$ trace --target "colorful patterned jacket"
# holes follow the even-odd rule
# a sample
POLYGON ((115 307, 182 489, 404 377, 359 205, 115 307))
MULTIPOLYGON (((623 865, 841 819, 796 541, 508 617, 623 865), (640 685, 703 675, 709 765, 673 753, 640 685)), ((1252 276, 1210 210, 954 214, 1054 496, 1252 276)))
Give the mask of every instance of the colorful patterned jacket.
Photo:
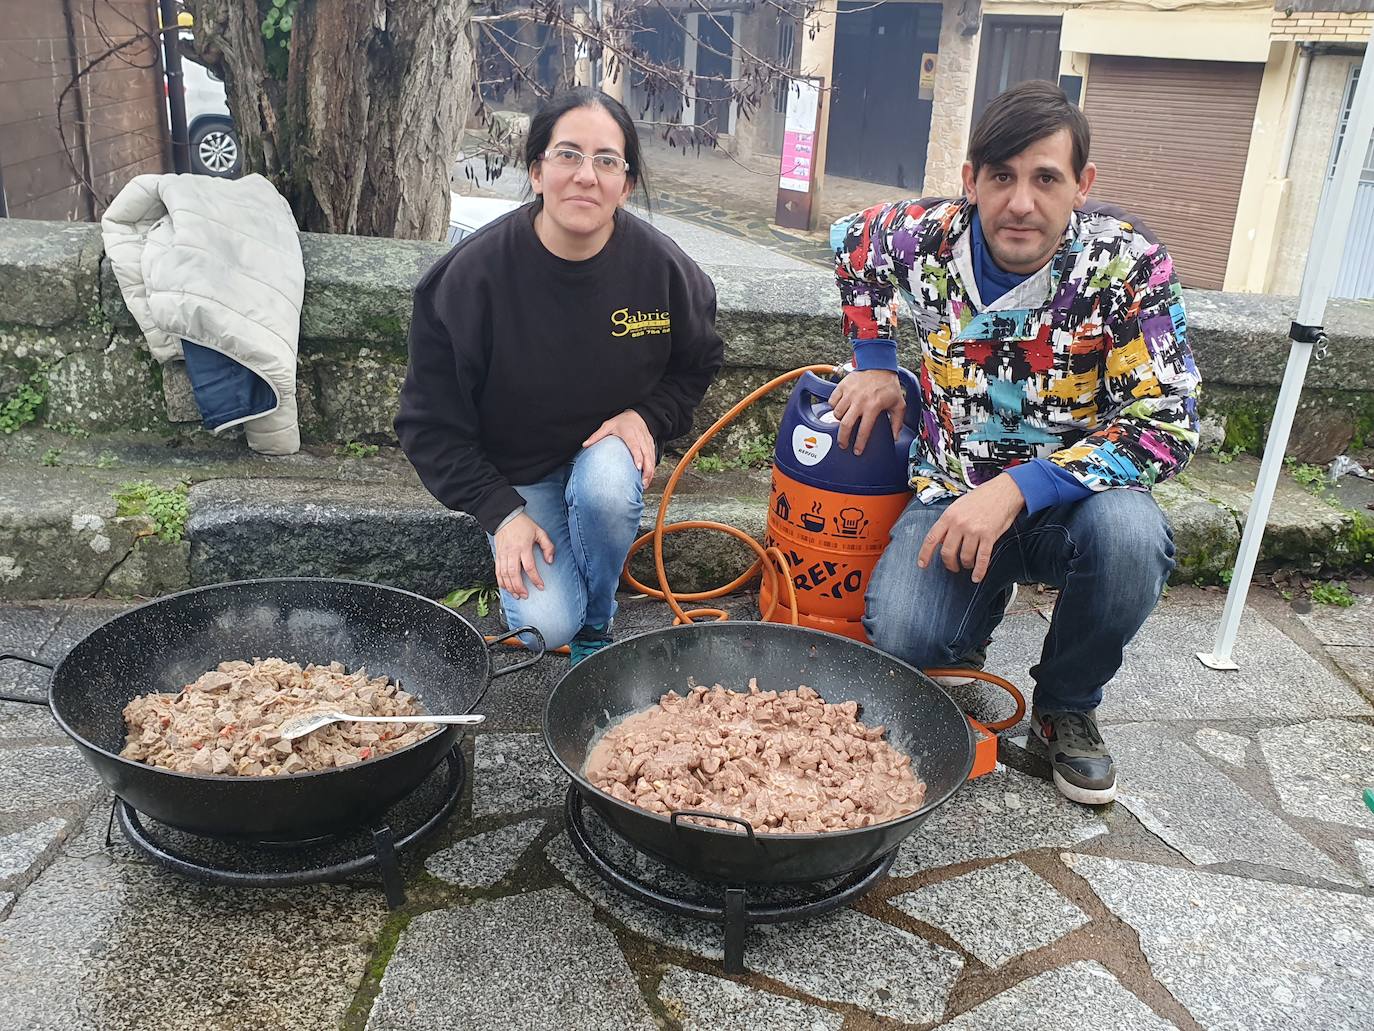
POLYGON ((910 457, 911 487, 925 503, 963 493, 1018 464, 1046 458, 1092 491, 1123 487, 1144 489, 1181 471, 1196 450, 1198 373, 1188 344, 1181 292, 1167 251, 1125 222, 1105 214, 1073 213, 1060 249, 1045 267, 986 308, 978 297, 970 255, 971 205, 961 199, 925 209, 912 200, 877 206, 835 223, 831 236, 847 334, 859 351, 873 348, 861 341, 895 340, 900 305, 907 306, 918 335, 921 423, 910 457))

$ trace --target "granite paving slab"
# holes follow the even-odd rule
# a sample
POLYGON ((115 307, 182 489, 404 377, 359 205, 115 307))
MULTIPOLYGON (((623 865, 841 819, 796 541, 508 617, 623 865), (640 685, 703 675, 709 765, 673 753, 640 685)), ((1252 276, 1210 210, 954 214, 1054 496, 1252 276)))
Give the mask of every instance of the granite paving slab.
POLYGON ((1339 647, 1329 646, 1326 652, 1344 673, 1348 675, 1355 684, 1365 692, 1366 697, 1374 697, 1374 647, 1339 647))
POLYGON ((946 1031, 1060 1031, 1066 1028, 1097 1029, 1116 1031, 1177 1031, 1176 1025, 1160 1017, 1129 991, 1108 971, 1097 963, 1084 961, 1043 973, 1018 984, 941 1026, 946 1031))
POLYGON ((31 825, 15 832, 0 836, 0 887, 22 887, 61 844, 68 824, 66 820, 54 817, 31 825))
POLYGON ((843 1015, 814 1005, 776 995, 712 975, 672 966, 661 981, 658 994, 670 1015, 678 1021, 683 1031, 719 1031, 726 1028, 747 1028, 751 1031, 839 1031, 844 1021, 843 1015))
POLYGON ((657 1028, 635 979, 610 930, 594 919, 591 905, 565 889, 557 888, 420 914, 405 928, 386 971, 366 1026, 367 1031, 451 1031, 500 1028, 556 1028, 571 1031, 622 1031, 657 1028))
MULTIPOLYGON (((35 743, 45 741, 62 741, 67 739, 53 717, 51 711, 46 704, 38 705, 0 701, 0 744, 15 742, 35 743)), ((42 691, 43 687, 35 687, 28 691, 42 691)))
MULTIPOLYGON (((1224 673, 1204 668, 1195 653, 1211 651, 1223 601, 1219 598, 1209 606, 1159 606, 1126 650, 1121 670, 1106 687, 1098 716, 1102 724, 1167 720, 1230 720, 1244 718, 1310 718, 1374 713, 1374 706, 1253 609, 1246 609, 1232 654, 1242 669, 1224 673)), ((1007 654, 999 649, 999 628, 990 651, 989 671, 1009 678, 1031 696, 1030 667, 1040 660, 1040 643, 1027 642, 1003 663, 992 664, 990 656, 1007 654)), ((1026 632, 1014 627, 1013 635, 1026 632)))
POLYGON ((1374 595, 1356 597, 1354 605, 1345 608, 1331 605, 1313 605, 1309 611, 1297 616, 1317 639, 1326 645, 1343 646, 1369 644, 1374 627, 1374 595))
POLYGON ((1374 814, 1363 804, 1362 789, 1374 784, 1374 727, 1353 721, 1323 720, 1294 726, 1266 729, 1259 732, 1259 742, 1273 783, 1285 810, 1293 814, 1374 831, 1374 814))
POLYGON ((118 615, 136 606, 122 602, 92 600, 73 605, 64 612, 45 649, 47 653, 59 657, 63 655, 90 633, 118 615))
POLYGON ((1209 727, 1204 727, 1195 732, 1194 739, 1199 749, 1211 756, 1235 766, 1242 766, 1245 762, 1246 756, 1250 743, 1250 739, 1209 727))
MULTIPOLYGON (((963 964, 957 954, 848 908, 807 921, 751 928, 745 947, 745 967, 818 999, 853 1005, 877 1014, 917 1024, 938 1019, 963 964)), ((550 861, 577 889, 632 930, 652 940, 716 960, 722 959, 723 930, 717 925, 670 916, 633 901, 609 889, 580 859, 563 833, 545 848, 550 861)))
POLYGON ((1015 957, 1049 944, 1091 920, 1080 909, 1022 863, 1010 861, 981 869, 889 899, 890 904, 916 919, 941 929, 988 967, 999 967, 1015 957))
POLYGON ((90 805, 99 790, 100 782, 74 747, 61 745, 0 749, 0 784, 6 787, 0 794, 0 816, 67 804, 90 805))
MULTIPOLYGON (((40 656, 65 610, 63 606, 62 605, 6 606, 0 607, 0 650, 40 656)), ((0 660, 0 693, 15 694, 37 698, 45 697, 49 674, 46 669, 16 660, 0 660)), ((0 736, 18 736, 7 733, 7 711, 12 702, 0 708, 0 736)), ((29 712, 27 706, 14 705, 15 714, 29 712)))
POLYGON ((386 912, 378 891, 317 884, 297 889, 252 891, 202 887, 144 862, 113 862, 93 847, 104 839, 104 820, 90 818, 71 849, 87 858, 64 853, 21 893, 0 934, 0 1028, 30 1031, 161 1031, 186 1028, 221 1031, 292 1028, 310 1031, 338 1028, 363 975, 386 912))
POLYGON ((1107 825, 1094 809, 1070 802, 1048 781, 1035 778, 1000 764, 993 772, 970 781, 932 815, 924 825, 902 845, 890 874, 895 877, 911 876, 921 871, 975 859, 1002 858, 1036 848, 1072 846, 1107 832, 1107 825))
POLYGON ((1099 857, 1067 855, 1064 860, 1082 876, 1110 909, 1135 930, 1155 976, 1207 1031, 1367 1031, 1374 1001, 1374 897, 1099 857))
POLYGON ((484 888, 494 885, 508 875, 544 827, 544 820, 535 819, 520 822, 462 840, 428 857, 424 865, 429 873, 459 887, 484 888))
POLYGON ((1186 744, 1171 738, 1165 729, 1148 723, 1114 728, 1109 737, 1119 772, 1119 801, 1149 829, 1196 864, 1206 865, 1235 861, 1264 865, 1341 883, 1354 883, 1329 858, 1186 744))
POLYGON ((487 733, 476 736, 473 781, 473 816, 509 814, 558 805, 562 802, 568 783, 567 776, 549 755, 541 734, 519 733, 487 733))
POLYGON ((1364 880, 1369 885, 1374 886, 1374 841, 1358 839, 1354 842, 1354 846, 1364 880))

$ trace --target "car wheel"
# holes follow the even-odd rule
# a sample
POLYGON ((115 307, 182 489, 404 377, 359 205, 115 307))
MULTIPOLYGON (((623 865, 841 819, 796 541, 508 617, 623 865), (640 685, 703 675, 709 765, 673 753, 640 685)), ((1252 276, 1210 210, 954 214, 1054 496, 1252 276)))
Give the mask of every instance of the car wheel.
POLYGON ((197 123, 189 136, 190 160, 191 170, 196 173, 218 177, 233 178, 240 174, 242 167, 242 155, 240 143, 232 122, 226 119, 207 119, 197 123))

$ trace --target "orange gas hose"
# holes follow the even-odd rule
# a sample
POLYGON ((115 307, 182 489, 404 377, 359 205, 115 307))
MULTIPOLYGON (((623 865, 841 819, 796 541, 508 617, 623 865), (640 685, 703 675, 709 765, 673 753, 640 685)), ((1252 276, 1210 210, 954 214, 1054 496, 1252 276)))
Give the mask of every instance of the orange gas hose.
MULTIPOLYGON (((780 386, 811 372, 826 377, 837 371, 830 365, 810 365, 779 375, 748 394, 711 425, 691 446, 675 466, 662 493, 654 529, 638 538, 629 549, 621 579, 633 591, 666 602, 674 613, 674 625, 690 624, 698 619, 729 620, 727 611, 711 607, 684 609, 681 603, 707 601, 739 591, 760 573, 770 587, 771 602, 760 618, 768 622, 781 605, 791 625, 799 625, 796 591, 785 555, 776 546, 767 548, 740 529, 715 521, 695 520, 667 523, 666 514, 678 483, 705 445, 754 403, 780 386), (711 590, 678 594, 669 587, 662 544, 667 535, 691 530, 710 530, 725 533, 748 546, 757 555, 753 563, 730 583, 711 590), (652 541, 659 588, 652 588, 638 581, 630 572, 630 562, 645 544, 652 541)), ((1005 679, 979 671, 962 669, 926 669, 927 676, 946 675, 964 676, 999 686, 1012 697, 1016 708, 1012 717, 985 726, 996 733, 1018 724, 1026 709, 1025 699, 1017 687, 1005 679)), ((566 646, 555 651, 567 652, 566 646)))

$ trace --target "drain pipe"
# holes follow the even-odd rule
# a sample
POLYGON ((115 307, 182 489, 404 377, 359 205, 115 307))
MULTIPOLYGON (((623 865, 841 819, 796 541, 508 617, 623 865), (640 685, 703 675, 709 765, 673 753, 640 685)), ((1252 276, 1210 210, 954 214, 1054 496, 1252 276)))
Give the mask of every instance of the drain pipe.
POLYGON ((1292 114, 1287 127, 1279 167, 1279 179, 1288 178, 1295 140, 1305 99, 1305 92, 1312 56, 1313 44, 1304 42, 1299 44, 1299 61, 1294 88, 1295 97, 1292 114))

